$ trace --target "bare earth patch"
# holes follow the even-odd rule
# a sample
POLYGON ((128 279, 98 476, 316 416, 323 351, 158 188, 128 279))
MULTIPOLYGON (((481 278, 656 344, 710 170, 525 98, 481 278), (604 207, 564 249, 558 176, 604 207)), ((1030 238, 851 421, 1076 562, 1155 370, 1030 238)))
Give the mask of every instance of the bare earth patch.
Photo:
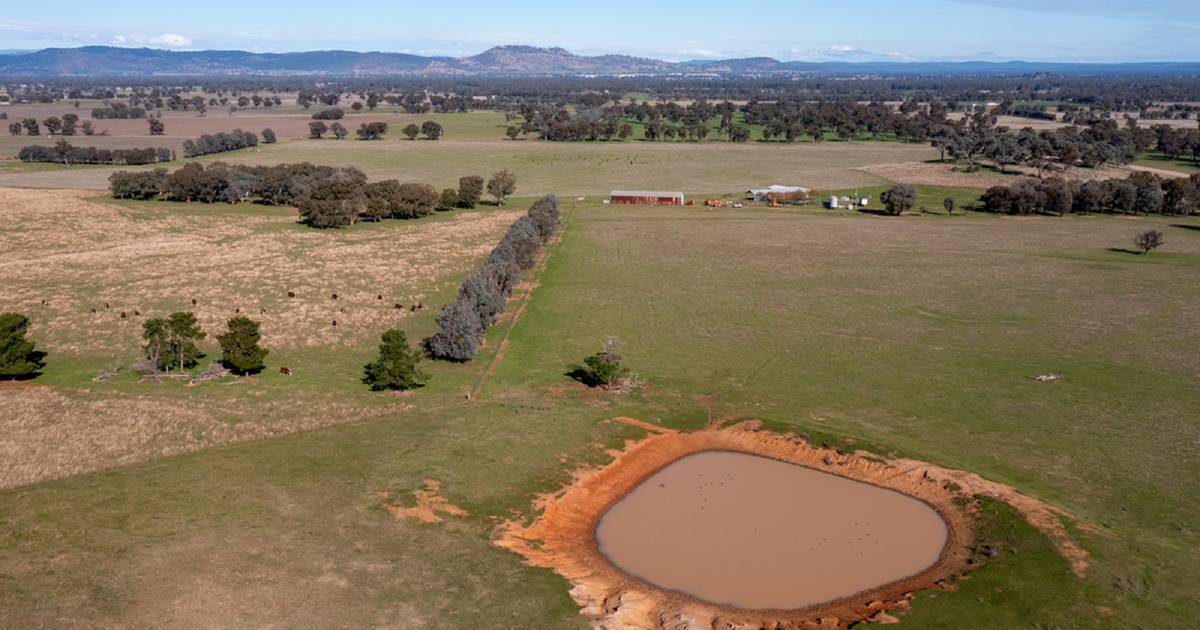
MULTIPOLYGON (((443 520, 441 514, 460 517, 469 515, 466 511, 452 504, 445 497, 441 496, 441 485, 440 481, 428 478, 425 482, 425 489, 414 490, 415 505, 411 507, 395 504, 385 506, 397 519, 415 519, 421 522, 430 524, 439 523, 443 520)), ((389 499, 388 493, 382 493, 382 498, 389 499)))
POLYGON ((0 263, 6 271, 6 288, 0 295, 0 311, 21 311, 33 320, 31 333, 53 353, 137 353, 143 319, 181 310, 194 310, 202 327, 211 334, 224 329, 226 320, 240 313, 261 321, 265 346, 278 350, 362 346, 410 314, 412 307, 449 282, 448 277, 487 253, 501 233, 520 213, 509 211, 465 213, 441 220, 395 222, 344 231, 323 231, 297 227, 294 210, 257 207, 213 206, 211 215, 166 203, 133 208, 94 201, 81 191, 49 191, 0 188, 0 233, 0 263))

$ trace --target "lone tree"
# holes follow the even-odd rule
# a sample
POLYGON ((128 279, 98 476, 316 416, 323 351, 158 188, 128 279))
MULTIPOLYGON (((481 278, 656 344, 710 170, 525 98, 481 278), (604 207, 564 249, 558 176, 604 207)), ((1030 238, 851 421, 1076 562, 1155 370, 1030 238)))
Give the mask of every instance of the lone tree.
POLYGON ((403 128, 402 133, 410 140, 415 140, 417 136, 421 133, 420 127, 415 124, 409 124, 403 128))
POLYGON ((506 136, 511 140, 516 141, 521 131, 519 127, 515 126, 509 126, 506 130, 506 136))
POLYGON ((394 329, 384 332, 379 349, 379 357, 375 361, 365 365, 363 382, 374 391, 390 390, 408 390, 423 386, 429 377, 417 367, 422 357, 420 353, 409 346, 405 333, 399 330, 394 329))
POLYGON ((955 199, 951 197, 946 197, 943 202, 943 206, 949 215, 953 215, 956 204, 955 199))
POLYGON ((482 177, 473 175, 460 178, 459 182, 458 197, 459 206, 465 208, 475 208, 482 196, 484 188, 484 181, 482 177))
POLYGON ((309 131, 311 139, 321 139, 328 130, 327 124, 321 121, 309 122, 309 131))
POLYGON ((505 198, 513 193, 516 189, 516 177, 506 169, 492 175, 487 184, 487 190, 496 200, 497 205, 503 205, 505 198))
POLYGON ((443 134, 443 128, 439 123, 432 121, 425 121, 421 127, 421 133, 425 135, 428 140, 439 140, 443 134))
POLYGON ((46 353, 37 350, 34 343, 26 338, 29 321, 23 314, 9 312, 0 314, 0 380, 23 379, 35 377, 45 365, 43 360, 46 353))
POLYGON ((165 131, 165 124, 158 118, 148 118, 148 123, 150 135, 163 135, 165 131))
POLYGON ((898 184, 881 194, 881 200, 885 205, 887 212, 892 215, 899 215, 913 208, 916 201, 916 192, 913 186, 906 184, 898 184))
POLYGON ((263 129, 261 135, 263 144, 273 144, 277 142, 277 137, 273 129, 269 128, 263 129))
POLYGON ((377 140, 382 138, 388 132, 388 124, 385 122, 362 123, 356 133, 360 140, 377 140))
POLYGON ((335 139, 340 140, 344 139, 349 133, 348 129, 338 122, 334 122, 330 127, 330 132, 334 134, 335 139))
POLYGON ((197 360, 203 355, 196 346, 196 342, 205 338, 206 334, 199 328, 195 315, 190 312, 175 312, 168 319, 156 318, 146 320, 143 325, 143 337, 147 342, 144 347, 145 357, 154 370, 168 370, 177 368, 181 371, 196 364, 197 360))
POLYGON ((1163 245, 1164 241, 1163 233, 1156 230, 1149 230, 1136 235, 1133 240, 1135 245, 1143 254, 1147 254, 1151 251, 1163 245))
POLYGON ((236 374, 242 375, 260 372, 264 367, 264 361, 269 351, 258 345, 261 339, 260 323, 243 316, 238 316, 227 321, 227 333, 216 336, 222 351, 221 363, 236 374))
POLYGON ((616 386, 629 375, 629 370, 623 363, 620 353, 620 344, 614 337, 608 337, 604 341, 600 352, 586 358, 583 365, 576 368, 572 373, 573 377, 591 387, 612 387, 616 386))

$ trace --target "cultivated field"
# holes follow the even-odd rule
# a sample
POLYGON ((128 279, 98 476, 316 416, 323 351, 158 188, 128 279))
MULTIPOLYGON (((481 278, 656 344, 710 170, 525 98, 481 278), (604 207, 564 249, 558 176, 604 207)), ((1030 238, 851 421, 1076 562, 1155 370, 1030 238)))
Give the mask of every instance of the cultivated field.
MULTIPOLYGON (((566 583, 549 571, 524 567, 518 555, 491 546, 498 523, 529 517, 536 494, 561 487, 575 467, 607 460, 604 450, 644 432, 611 419, 623 415, 661 426, 694 430, 714 418, 757 418, 815 441, 936 462, 1009 484, 1073 513, 1068 530, 1091 554, 1085 578, 1076 577, 1048 539, 1001 503, 980 508, 977 537, 999 553, 952 590, 919 594, 904 622, 913 627, 1171 627, 1190 615, 1196 579, 1200 220, 906 216, 792 210, 606 207, 594 202, 565 203, 566 225, 523 315, 489 332, 488 347, 472 364, 427 366, 431 385, 408 396, 373 394, 355 381, 389 317, 364 304, 359 324, 370 332, 324 331, 319 320, 332 305, 274 300, 295 276, 302 295, 331 290, 345 263, 348 278, 368 277, 347 295, 389 282, 393 292, 439 304, 509 219, 489 212, 359 226, 346 232, 304 232, 288 213, 255 207, 113 206, 74 193, 5 192, 120 242, 109 258, 77 236, 19 226, 4 260, 39 259, 19 270, 21 303, 52 353, 50 367, 37 384, 0 388, 8 407, 23 410, 16 435, 61 440, 60 453, 266 427, 240 439, 311 427, 305 420, 339 425, 275 438, 231 445, 0 492, 0 607, 14 626, 166 626, 584 627, 566 583), (106 319, 102 329, 70 314, 103 297, 85 284, 75 261, 92 267, 100 289, 144 295, 155 309, 191 298, 181 291, 204 282, 206 324, 226 317, 234 301, 291 315, 265 326, 297 377, 266 375, 234 384, 139 383, 131 377, 100 384, 89 379, 134 337, 106 319), (587 391, 564 375, 608 334, 622 339, 628 362, 648 383, 638 394, 616 395, 587 391), (388 508, 430 501, 426 481, 463 514, 440 513, 438 524, 399 518, 388 508), (432 249, 444 273, 409 286, 401 252, 432 249), (1128 247, 1133 232, 1154 227, 1166 232, 1167 246, 1145 257, 1111 250, 1128 247), (258 249, 280 266, 259 283, 237 273, 258 249), (107 425, 102 438, 75 440, 47 418, 107 425), (462 394, 477 384, 507 335, 501 362, 476 398, 462 394), (165 265, 138 257, 137 242, 160 242, 165 265), (467 232, 480 243, 458 254, 437 248, 467 232), (58 296, 40 325, 35 289, 58 296), (179 294, 158 278, 180 266, 179 294), (385 255, 370 269, 358 266, 356 254, 385 255), (39 269, 56 262, 53 252, 66 252, 56 275, 39 269), (1050 384, 1029 377, 1062 372, 1066 380, 1050 384)), ((428 309, 398 320, 412 338, 431 331, 428 309)), ((685 190, 737 190, 727 181, 690 180, 685 190)), ((574 181, 581 190, 592 175, 580 167, 544 181, 574 181)), ((718 165, 680 166, 680 173, 722 172, 718 165)), ((0 452, 22 452, 5 430, 0 452)))

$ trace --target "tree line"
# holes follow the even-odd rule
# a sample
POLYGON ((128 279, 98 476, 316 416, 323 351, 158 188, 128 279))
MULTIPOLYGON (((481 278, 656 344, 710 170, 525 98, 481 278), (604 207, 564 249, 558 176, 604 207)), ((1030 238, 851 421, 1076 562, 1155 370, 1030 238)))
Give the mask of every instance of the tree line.
POLYGON ((239 129, 235 129, 230 132, 219 132, 215 134, 205 134, 194 140, 186 140, 183 144, 184 158, 192 158, 212 154, 239 150, 257 146, 259 142, 257 134, 239 129))
POLYGON ((93 147, 76 147, 64 139, 59 139, 54 146, 30 145, 22 148, 18 153, 18 159, 24 162, 60 163, 65 165, 80 164, 121 165, 141 165, 172 161, 175 157, 174 152, 166 147, 152 148, 108 149, 93 147))
MULTIPOLYGON (((40 124, 36 118, 25 118, 20 121, 15 121, 8 124, 8 130, 10 134, 16 136, 24 133, 30 136, 39 136, 43 125, 49 135, 75 136, 79 133, 89 136, 96 134, 92 121, 80 121, 78 115, 69 112, 61 117, 51 116, 42 120, 40 124)), ((7 119, 6 113, 2 118, 7 119)))
POLYGON ((159 200, 206 203, 239 203, 253 201, 269 205, 297 207, 303 222, 313 227, 326 228, 348 227, 362 219, 379 221, 385 218, 406 219, 423 217, 438 211, 476 207, 486 190, 500 204, 516 190, 516 178, 507 170, 500 171, 486 181, 478 175, 460 178, 458 188, 446 188, 440 193, 430 185, 386 180, 368 183, 366 175, 354 167, 339 168, 306 163, 273 165, 231 165, 216 161, 207 165, 191 162, 171 173, 162 168, 146 171, 118 171, 109 177, 110 194, 116 199, 159 200))
POLYGON ((1082 183, 1053 178, 1035 181, 1026 180, 1010 186, 996 186, 987 190, 982 197, 983 211, 1012 215, 1048 214, 1052 215, 1109 213, 1124 214, 1159 214, 1179 216, 1200 213, 1200 174, 1193 174, 1189 177, 1160 177, 1153 173, 1138 170, 1124 179, 1090 180, 1082 183))
POLYGON ((522 273, 533 267, 539 254, 557 228, 560 218, 559 203, 554 195, 547 195, 536 201, 522 217, 515 221, 481 266, 477 269, 461 284, 457 299, 443 309, 437 318, 438 331, 424 341, 425 347, 433 358, 462 362, 474 359, 486 330, 504 310, 509 296, 521 280, 522 273))

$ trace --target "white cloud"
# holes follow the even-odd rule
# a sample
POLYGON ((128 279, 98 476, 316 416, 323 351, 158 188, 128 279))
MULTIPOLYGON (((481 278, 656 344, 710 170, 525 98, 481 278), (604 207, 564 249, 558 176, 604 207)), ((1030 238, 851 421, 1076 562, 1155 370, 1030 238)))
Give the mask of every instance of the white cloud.
POLYGON ((829 52, 842 54, 849 53, 858 52, 857 48, 853 46, 842 44, 835 44, 828 47, 829 52))
POLYGON ((112 43, 118 45, 160 46, 172 48, 179 48, 191 46, 192 40, 184 35, 173 33, 165 33, 153 36, 137 35, 117 35, 112 38, 112 43))

